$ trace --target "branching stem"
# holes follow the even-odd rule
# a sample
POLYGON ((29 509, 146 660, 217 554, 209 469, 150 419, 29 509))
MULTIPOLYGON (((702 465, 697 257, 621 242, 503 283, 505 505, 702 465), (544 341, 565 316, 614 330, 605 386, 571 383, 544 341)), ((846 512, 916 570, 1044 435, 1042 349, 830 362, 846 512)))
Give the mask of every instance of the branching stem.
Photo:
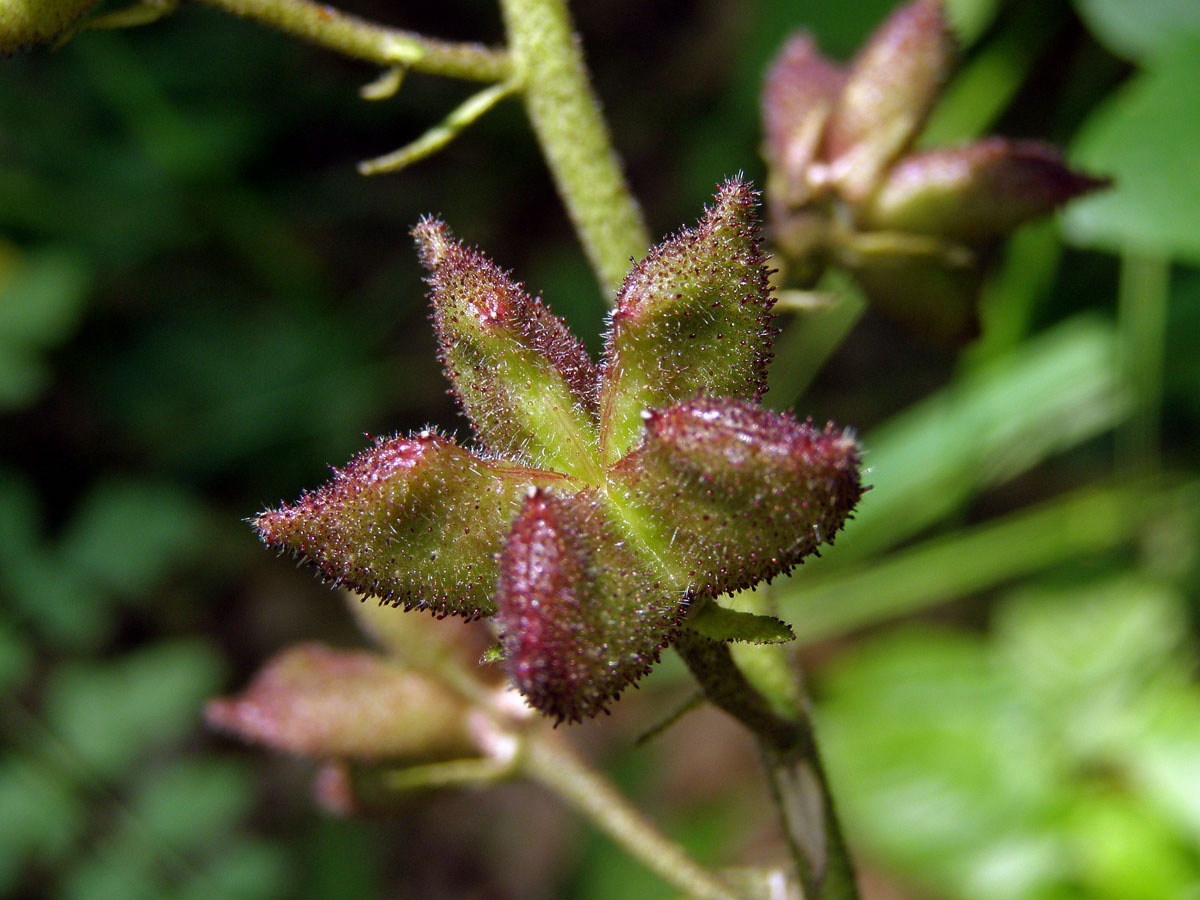
POLYGON ((398 66, 432 74, 483 82, 499 82, 508 79, 511 73, 510 57, 506 51, 477 44, 447 42, 365 21, 325 5, 303 0, 199 0, 211 6, 260 23, 343 54, 387 67, 398 66))
POLYGON ((443 122, 426 132, 421 138, 385 156, 359 163, 360 174, 367 175, 396 171, 434 154, 447 145, 465 128, 470 125, 503 99, 516 91, 516 86, 510 83, 500 83, 484 89, 469 98, 449 114, 443 122))
MULTIPOLYGON (((198 0, 229 13, 248 18, 335 51, 392 69, 406 69, 469 80, 506 84, 472 101, 488 105, 505 92, 519 90, 560 196, 592 266, 610 300, 614 296, 631 264, 649 248, 650 238, 638 206, 631 193, 593 91, 564 0, 499 0, 510 42, 508 51, 469 43, 446 42, 368 22, 311 0, 198 0)), ((438 149, 460 129, 436 130, 400 154, 401 163, 438 149)))
POLYGON ((601 284, 614 295, 630 267, 630 260, 644 255, 651 242, 639 208, 630 191, 588 77, 579 42, 574 32, 564 0, 500 0, 515 69, 522 83, 525 106, 561 198, 601 284))

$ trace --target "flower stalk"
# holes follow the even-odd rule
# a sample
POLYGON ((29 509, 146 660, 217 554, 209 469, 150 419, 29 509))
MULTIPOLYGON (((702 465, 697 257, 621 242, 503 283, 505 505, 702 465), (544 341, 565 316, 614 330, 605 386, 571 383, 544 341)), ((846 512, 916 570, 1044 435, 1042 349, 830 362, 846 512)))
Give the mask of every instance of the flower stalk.
POLYGON ((785 835, 799 874, 805 900, 858 900, 853 870, 834 807, 810 722, 806 714, 783 717, 749 681, 735 663, 728 645, 688 631, 674 645, 710 702, 741 722, 757 738, 773 799, 779 811, 785 835))
POLYGON ((199 0, 206 4, 237 16, 246 18, 350 57, 388 67, 399 66, 430 74, 482 82, 502 82, 511 75, 511 59, 505 50, 472 43, 449 42, 363 20, 310 0, 199 0))
POLYGON ((694 861, 683 848, 665 836, 624 798, 612 785, 583 760, 556 734, 543 730, 529 736, 522 746, 520 764, 525 773, 557 794, 652 871, 694 900, 746 900, 717 875, 694 861))
POLYGON ((364 164, 369 173, 399 168, 440 149, 502 96, 519 91, 558 191, 606 295, 613 298, 633 258, 643 255, 651 241, 640 210, 630 191, 589 78, 564 0, 500 0, 509 44, 508 50, 469 43, 447 42, 366 21, 310 0, 199 0, 209 5, 253 20, 340 53, 387 67, 497 84, 495 89, 472 98, 457 112, 463 121, 449 120, 417 143, 384 158, 364 164))
POLYGON ((629 189, 586 70, 578 38, 574 33, 565 0, 500 0, 514 68, 522 82, 524 104, 563 203, 582 242, 589 261, 610 297, 615 295, 633 259, 642 257, 651 240, 640 210, 629 189))

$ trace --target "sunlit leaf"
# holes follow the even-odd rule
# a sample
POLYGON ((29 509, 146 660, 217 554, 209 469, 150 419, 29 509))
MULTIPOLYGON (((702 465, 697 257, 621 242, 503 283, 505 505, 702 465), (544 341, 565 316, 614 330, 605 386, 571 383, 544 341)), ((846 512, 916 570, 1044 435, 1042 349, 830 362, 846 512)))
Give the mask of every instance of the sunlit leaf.
POLYGON ((1200 34, 1200 6, 1191 0, 1074 0, 1073 5, 1097 37, 1113 52, 1137 60, 1147 60, 1182 37, 1200 34))
POLYGON ((1163 50, 1086 121, 1071 149, 1071 161, 1085 168, 1112 176, 1114 187, 1070 205, 1063 217, 1066 236, 1074 243, 1115 252, 1136 251, 1157 256, 1170 256, 1194 262, 1200 261, 1200 178, 1196 178, 1196 160, 1200 158, 1200 111, 1190 86, 1200 81, 1200 41, 1193 39, 1163 50))

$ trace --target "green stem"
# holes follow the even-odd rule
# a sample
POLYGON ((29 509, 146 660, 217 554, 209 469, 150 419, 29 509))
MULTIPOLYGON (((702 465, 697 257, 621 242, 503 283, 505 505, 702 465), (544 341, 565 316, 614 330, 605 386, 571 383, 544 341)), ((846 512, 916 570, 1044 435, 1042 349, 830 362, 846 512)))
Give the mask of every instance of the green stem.
POLYGON ((1129 419, 1117 432, 1119 463, 1129 472, 1147 471, 1153 467, 1158 451, 1167 301, 1170 289, 1170 264, 1168 259, 1143 256, 1130 252, 1121 256, 1121 272, 1118 299, 1118 325, 1124 374, 1134 389, 1135 403, 1129 419))
POLYGON ((744 900, 728 884, 690 858, 682 847, 667 838, 626 801, 613 785, 579 758, 558 735, 544 730, 530 734, 524 741, 521 763, 528 776, 544 785, 582 813, 633 856, 666 881, 696 900, 744 900))
MULTIPOLYGON (((783 332, 776 340, 774 359, 769 374, 768 404, 788 408, 806 391, 821 369, 861 319, 867 308, 867 302, 860 289, 842 272, 830 271, 822 280, 818 290, 836 297, 832 304, 802 312, 785 325, 783 332)), ((785 305, 781 312, 790 312, 785 305)))
POLYGON ((397 171, 429 156, 444 148, 468 126, 477 120, 500 101, 516 91, 516 85, 504 82, 489 87, 472 96, 449 114, 439 125, 429 130, 417 140, 385 156, 359 163, 359 174, 368 175, 397 171))
POLYGON ((803 713, 788 719, 778 713, 736 666, 728 646, 685 629, 674 645, 712 703, 744 724, 758 738, 769 783, 801 881, 805 900, 858 900, 852 865, 837 819, 809 719, 803 713))
POLYGON ((379 784, 389 792, 402 793, 414 790, 450 787, 476 787, 510 778, 513 773, 513 766, 506 762, 484 758, 447 761, 387 770, 378 774, 379 784))
POLYGON ((631 194, 587 74, 579 41, 574 33, 564 0, 500 0, 516 75, 522 80, 525 106, 561 198, 593 268, 603 287, 614 295, 630 267, 630 260, 644 255, 651 241, 640 211, 631 194))
POLYGON ((209 5, 230 13, 257 21, 265 25, 349 56, 384 66, 401 66, 432 74, 484 82, 506 81, 512 70, 509 54, 503 50, 470 43, 444 42, 417 34, 371 23, 310 0, 199 0, 209 5))

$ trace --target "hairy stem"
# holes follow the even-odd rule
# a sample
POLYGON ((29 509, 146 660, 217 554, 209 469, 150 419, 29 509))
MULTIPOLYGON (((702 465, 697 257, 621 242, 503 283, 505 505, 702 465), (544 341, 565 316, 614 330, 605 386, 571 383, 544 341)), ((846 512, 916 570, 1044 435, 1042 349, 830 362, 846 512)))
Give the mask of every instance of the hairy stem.
POLYGON ((578 39, 574 33, 564 0, 500 0, 516 75, 522 82, 525 107, 560 195, 591 264, 605 290, 615 294, 629 268, 631 259, 643 255, 651 242, 640 211, 631 194, 588 77, 578 39))
POLYGON ((493 107, 501 100, 515 92, 516 86, 510 83, 500 83, 486 88, 471 97, 449 114, 442 123, 427 131, 421 138, 385 156, 359 163, 359 172, 364 175, 396 171, 431 155, 445 147, 464 129, 493 107))
POLYGON ((789 718, 780 715, 739 670, 727 645, 685 629, 674 645, 712 703, 744 724, 758 739, 773 799, 779 810, 785 834, 796 864, 806 900, 858 900, 853 870, 833 805, 808 716, 789 718))
POLYGON ((666 837, 644 817, 605 779, 576 755, 559 735, 542 730, 529 735, 524 743, 521 764, 528 776, 546 786, 583 814, 633 856, 666 881, 696 900, 744 900, 720 878, 691 859, 683 848, 666 837))
POLYGON ((475 81, 496 82, 507 80, 511 72, 511 60, 506 51, 477 44, 446 42, 369 22, 308 0, 199 0, 209 5, 233 14, 254 20, 284 32, 349 56, 384 66, 400 66, 427 73, 475 81))

